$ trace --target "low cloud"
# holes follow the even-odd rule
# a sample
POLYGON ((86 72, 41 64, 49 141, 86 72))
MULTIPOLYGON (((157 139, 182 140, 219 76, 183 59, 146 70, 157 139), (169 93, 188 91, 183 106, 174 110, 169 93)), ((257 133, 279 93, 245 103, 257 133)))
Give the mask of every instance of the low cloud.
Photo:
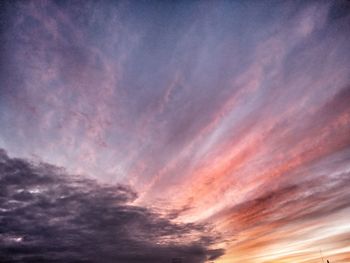
POLYGON ((182 258, 184 262, 203 262, 220 257, 224 250, 208 248, 218 240, 218 236, 211 233, 209 228, 203 225, 174 223, 169 217, 163 216, 149 209, 138 206, 130 205, 138 196, 130 188, 119 185, 112 186, 99 184, 95 181, 76 176, 68 175, 65 170, 45 163, 35 164, 23 159, 11 158, 2 150, 0 156, 0 262, 7 262, 154 262, 171 262, 172 258, 182 258))

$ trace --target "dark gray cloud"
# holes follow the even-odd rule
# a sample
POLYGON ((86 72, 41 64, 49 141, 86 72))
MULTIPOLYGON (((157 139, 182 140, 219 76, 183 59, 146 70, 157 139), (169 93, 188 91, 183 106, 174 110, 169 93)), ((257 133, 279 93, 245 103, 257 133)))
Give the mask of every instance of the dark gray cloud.
POLYGON ((216 235, 210 235, 209 228, 202 225, 173 223, 169 218, 148 209, 130 204, 137 196, 132 190, 127 187, 119 185, 112 186, 99 184, 94 181, 76 176, 68 176, 63 169, 46 164, 35 164, 22 159, 9 158, 3 149, 0 153, 0 262, 159 262, 171 262, 172 257, 182 257, 185 262, 203 262, 208 259, 214 259, 222 255, 224 251, 207 248, 218 240, 216 235))

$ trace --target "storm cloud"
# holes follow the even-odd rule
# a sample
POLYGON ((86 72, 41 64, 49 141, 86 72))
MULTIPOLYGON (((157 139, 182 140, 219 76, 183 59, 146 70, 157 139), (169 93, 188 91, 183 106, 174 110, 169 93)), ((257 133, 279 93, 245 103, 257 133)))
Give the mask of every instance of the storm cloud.
POLYGON ((82 178, 78 176, 67 175, 64 169, 42 163, 34 163, 21 159, 11 158, 2 150, 0 154, 0 258, 1 262, 102 262, 158 262, 171 262, 172 258, 181 258, 186 262, 203 262, 208 259, 214 259, 223 254, 222 250, 209 249, 218 239, 217 234, 211 233, 209 228, 198 224, 184 224, 171 222, 168 217, 139 206, 129 204, 138 196, 130 188, 119 185, 111 186, 101 185, 92 180, 82 178))

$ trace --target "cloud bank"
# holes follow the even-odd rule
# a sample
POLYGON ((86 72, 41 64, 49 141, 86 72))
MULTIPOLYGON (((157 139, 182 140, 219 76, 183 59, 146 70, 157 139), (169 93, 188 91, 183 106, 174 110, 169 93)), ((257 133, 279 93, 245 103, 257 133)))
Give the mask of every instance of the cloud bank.
POLYGON ((214 259, 223 254, 222 250, 208 248, 218 240, 218 236, 211 234, 208 228, 203 225, 174 223, 168 218, 145 208, 128 204, 136 198, 136 194, 130 189, 121 185, 111 186, 101 185, 92 180, 66 174, 64 170, 44 163, 34 164, 23 159, 9 158, 5 152, 1 150, 0 155, 0 258, 1 262, 132 262, 171 262, 172 258, 182 258, 184 262, 203 262, 209 259, 214 259))

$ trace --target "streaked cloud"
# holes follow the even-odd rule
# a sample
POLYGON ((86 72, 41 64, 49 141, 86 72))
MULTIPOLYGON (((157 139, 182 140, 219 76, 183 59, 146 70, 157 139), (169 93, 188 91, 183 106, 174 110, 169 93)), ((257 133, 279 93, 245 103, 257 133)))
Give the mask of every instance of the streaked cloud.
MULTIPOLYGON (((225 237, 214 248, 227 250, 217 262, 232 262, 232 258, 247 262, 313 262, 318 257, 320 248, 333 261, 346 262, 349 256, 348 232, 349 193, 350 100, 349 3, 345 1, 249 1, 152 2, 44 1, 14 1, 1 3, 1 26, 0 81, 0 146, 16 157, 33 159, 65 168, 71 174, 80 174, 81 178, 96 180, 96 191, 100 191, 100 184, 115 185, 128 185, 138 193, 138 198, 132 200, 134 206, 159 213, 153 220, 158 220, 158 216, 167 216, 167 224, 211 225, 225 237)), ((4 236, 8 244, 23 243, 22 237, 15 233, 4 236)), ((72 184, 68 176, 62 184, 72 184)), ((34 188, 30 194, 40 190, 34 188)))

